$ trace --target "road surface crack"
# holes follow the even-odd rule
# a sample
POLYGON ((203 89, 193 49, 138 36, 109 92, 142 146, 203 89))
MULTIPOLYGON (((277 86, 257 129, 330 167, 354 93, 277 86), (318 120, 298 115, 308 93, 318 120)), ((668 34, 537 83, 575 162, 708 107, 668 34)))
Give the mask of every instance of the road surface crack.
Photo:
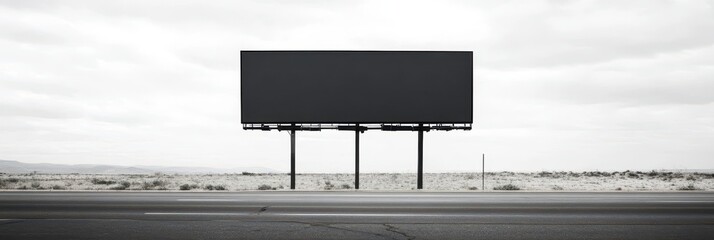
POLYGON ((383 224, 386 228, 387 226, 386 231, 387 231, 395 233, 405 237, 410 240, 415 239, 415 237, 413 236, 411 236, 399 230, 400 229, 396 227, 388 224, 383 224))
POLYGON ((13 224, 24 222, 21 220, 12 220, 10 221, 2 221, 0 222, 0 226, 3 226, 13 224))
POLYGON ((268 207, 269 209, 269 206, 265 206, 261 208, 260 209, 257 213, 257 215, 259 215, 264 212, 267 211, 268 207))

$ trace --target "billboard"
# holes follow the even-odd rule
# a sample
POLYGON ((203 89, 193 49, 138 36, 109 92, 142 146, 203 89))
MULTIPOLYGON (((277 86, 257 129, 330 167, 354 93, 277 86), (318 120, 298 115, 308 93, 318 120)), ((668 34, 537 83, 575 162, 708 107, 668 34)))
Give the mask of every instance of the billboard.
POLYGON ((241 51, 241 120, 243 124, 316 123, 353 123, 370 124, 393 123, 473 123, 473 53, 469 51, 241 51))

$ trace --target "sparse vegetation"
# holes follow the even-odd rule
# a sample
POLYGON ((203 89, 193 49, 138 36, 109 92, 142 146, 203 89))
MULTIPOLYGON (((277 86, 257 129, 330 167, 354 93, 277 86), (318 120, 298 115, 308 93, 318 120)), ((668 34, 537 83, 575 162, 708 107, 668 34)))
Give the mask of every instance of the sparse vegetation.
MULTIPOLYGON (((290 180, 290 175, 281 173, 269 174, 240 173, 228 174, 168 174, 164 173, 140 174, 59 174, 25 173, 21 174, 0 174, 0 189, 26 190, 181 190, 181 185, 188 184, 187 190, 198 191, 254 190, 261 185, 268 185, 263 190, 276 190, 285 189, 290 180)), ((522 172, 486 172, 487 189, 511 184, 521 189, 536 191, 562 191, 558 189, 580 191, 611 191, 616 190, 661 191, 679 191, 679 188, 687 189, 690 184, 695 186, 695 190, 714 191, 714 173, 663 171, 629 171, 610 172, 602 171, 582 171, 578 172, 558 171, 522 172)), ((481 173, 426 173, 424 185, 430 190, 465 191, 480 190, 481 173)), ((416 186, 416 174, 396 173, 368 173, 363 175, 365 181, 361 187, 365 189, 378 190, 409 190, 416 186)), ((313 190, 331 190, 354 189, 352 174, 300 174, 298 180, 302 189, 313 190)))
POLYGON ((151 185, 154 187, 161 187, 167 185, 167 182, 159 179, 158 179, 151 181, 151 185))
POLYGON ((156 179, 150 182, 143 182, 142 187, 143 190, 167 190, 167 188, 165 187, 168 183, 168 182, 158 179, 156 179))
POLYGON ((118 184, 111 187, 109 188, 112 190, 124 190, 128 189, 131 185, 131 183, 127 181, 123 181, 118 184))
POLYGON ((497 186, 492 189, 494 190, 521 190, 521 188, 515 185, 511 184, 507 184, 505 185, 497 186))
POLYGON ((100 179, 94 178, 91 180, 92 184, 109 185, 115 184, 117 182, 112 180, 100 179))
POLYGON ((180 185, 179 189, 182 190, 191 190, 191 186, 188 184, 182 184, 184 185, 180 185))
POLYGON ((336 187, 330 182, 332 181, 325 181, 324 191, 325 190, 332 190, 336 187))
POLYGON ((678 189, 677 187, 677 190, 684 191, 689 191, 702 190, 696 187, 692 184, 690 184, 688 185, 679 187, 678 189))
POLYGON ((263 184, 259 186, 258 189, 259 190, 276 190, 276 188, 270 187, 272 186, 265 184, 263 184))

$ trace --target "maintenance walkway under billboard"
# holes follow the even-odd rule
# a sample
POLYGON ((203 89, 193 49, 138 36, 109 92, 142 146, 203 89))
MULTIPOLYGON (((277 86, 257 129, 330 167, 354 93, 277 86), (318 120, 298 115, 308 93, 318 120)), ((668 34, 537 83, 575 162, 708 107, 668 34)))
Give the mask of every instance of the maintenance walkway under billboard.
POLYGON ((423 133, 432 130, 470 130, 473 123, 473 52, 469 51, 241 51, 241 119, 244 130, 289 131, 291 138, 291 189, 295 189, 295 131, 316 131, 330 129, 355 132, 355 189, 359 189, 359 135, 369 130, 396 131, 418 131, 417 189, 423 189, 423 133))

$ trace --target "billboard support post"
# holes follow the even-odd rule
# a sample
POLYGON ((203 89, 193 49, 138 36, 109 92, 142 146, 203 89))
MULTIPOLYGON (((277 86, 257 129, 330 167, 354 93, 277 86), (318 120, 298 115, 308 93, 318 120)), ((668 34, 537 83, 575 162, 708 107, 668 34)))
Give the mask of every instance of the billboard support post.
POLYGON ((418 159, 417 180, 417 189, 422 189, 423 187, 423 132, 424 132, 423 128, 423 124, 419 124, 418 137, 418 159))
POLYGON ((360 139, 359 141, 360 132, 360 128, 359 124, 356 124, 355 133, 355 180, 354 185, 355 183, 355 189, 359 189, 359 147, 360 139))
POLYGON ((295 178, 296 172, 295 167, 295 163, 296 153, 295 155, 296 149, 295 135, 296 133, 295 128, 295 124, 292 124, 292 130, 290 130, 291 146, 291 174, 290 178, 291 180, 290 184, 290 188, 294 190, 295 188, 295 178))

